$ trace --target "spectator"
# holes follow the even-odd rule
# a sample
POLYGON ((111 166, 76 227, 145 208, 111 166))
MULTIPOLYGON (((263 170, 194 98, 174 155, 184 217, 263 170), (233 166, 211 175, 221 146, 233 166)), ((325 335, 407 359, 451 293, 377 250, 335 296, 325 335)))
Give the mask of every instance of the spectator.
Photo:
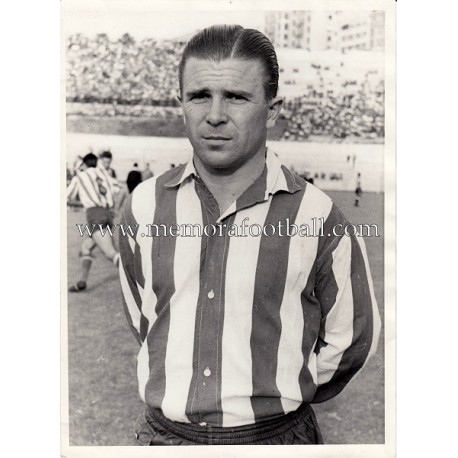
POLYGON ((356 181, 355 198, 355 204, 354 202, 355 207, 358 207, 359 205, 362 194, 361 179, 361 173, 358 172, 356 181))
POLYGON ((134 162, 133 169, 129 173, 126 181, 129 192, 130 194, 142 181, 142 175, 138 168, 138 164, 134 162))
POLYGON ((150 164, 148 163, 146 163, 145 168, 142 173, 142 181, 145 181, 150 178, 153 177, 153 173, 150 168, 150 164))

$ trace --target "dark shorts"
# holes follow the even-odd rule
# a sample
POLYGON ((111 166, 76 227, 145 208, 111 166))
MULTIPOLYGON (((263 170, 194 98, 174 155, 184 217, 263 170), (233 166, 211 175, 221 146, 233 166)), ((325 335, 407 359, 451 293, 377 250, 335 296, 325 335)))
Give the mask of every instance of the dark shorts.
POLYGON ((362 191, 361 187, 357 187, 355 191, 356 196, 360 197, 362 195, 362 191))
POLYGON ((322 436, 314 413, 310 405, 304 404, 296 411, 283 416, 277 419, 264 421, 259 423, 236 427, 221 427, 203 426, 187 423, 174 422, 164 417, 159 410, 147 407, 144 413, 137 420, 136 429, 136 437, 139 444, 144 446, 161 445, 287 445, 314 444, 323 444, 322 436))
POLYGON ((112 212, 109 208, 99 207, 93 207, 87 209, 86 213, 88 226, 92 228, 92 225, 101 226, 102 228, 111 227, 113 226, 113 216, 112 212))

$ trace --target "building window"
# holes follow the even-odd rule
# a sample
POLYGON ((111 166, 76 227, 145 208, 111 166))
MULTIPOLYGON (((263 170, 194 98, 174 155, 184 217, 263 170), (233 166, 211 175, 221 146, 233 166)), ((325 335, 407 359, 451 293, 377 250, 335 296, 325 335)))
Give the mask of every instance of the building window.
POLYGON ((297 68, 293 68, 293 73, 298 73, 299 71, 299 69, 297 68))

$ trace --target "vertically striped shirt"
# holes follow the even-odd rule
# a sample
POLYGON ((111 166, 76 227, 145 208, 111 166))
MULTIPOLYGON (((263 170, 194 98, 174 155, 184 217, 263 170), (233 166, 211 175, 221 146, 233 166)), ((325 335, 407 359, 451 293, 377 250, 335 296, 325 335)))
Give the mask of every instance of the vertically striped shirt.
POLYGON ((119 191, 119 183, 109 175, 106 171, 96 167, 91 167, 83 171, 77 171, 67 188, 67 200, 74 200, 78 194, 82 204, 85 208, 98 207, 111 208, 114 204, 114 194, 119 191))
POLYGON ((120 277, 128 320, 140 345, 137 368, 140 397, 151 407, 160 409, 170 420, 220 426, 239 426, 273 418, 297 409, 302 403, 321 402, 338 394, 375 351, 380 331, 380 322, 364 242, 359 236, 334 236, 331 228, 347 221, 324 193, 294 175, 268 152, 264 172, 221 216, 215 199, 198 176, 191 161, 139 185, 129 199, 124 211, 124 223, 140 226, 135 236, 120 236, 120 277), (213 224, 222 231, 194 236, 176 236, 147 230, 148 224, 169 228, 175 225, 190 224, 204 227, 213 224), (314 219, 323 218, 322 236, 286 236, 271 231, 280 221, 312 228, 314 219), (241 236, 229 235, 231 225, 242 226, 244 218, 249 225, 268 228, 257 237, 258 229, 241 236))

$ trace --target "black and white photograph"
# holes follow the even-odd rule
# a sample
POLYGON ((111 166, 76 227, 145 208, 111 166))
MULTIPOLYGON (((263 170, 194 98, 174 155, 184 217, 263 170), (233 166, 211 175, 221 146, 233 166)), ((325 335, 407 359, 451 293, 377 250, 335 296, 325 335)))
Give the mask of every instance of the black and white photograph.
POLYGON ((395 1, 309 1, 61 1, 62 162, 66 172, 61 181, 62 221, 61 338, 61 452, 64 457, 95 456, 254 456, 379 457, 394 456, 395 391, 395 237, 395 90, 395 1), (142 446, 156 446, 150 453, 142 446))

